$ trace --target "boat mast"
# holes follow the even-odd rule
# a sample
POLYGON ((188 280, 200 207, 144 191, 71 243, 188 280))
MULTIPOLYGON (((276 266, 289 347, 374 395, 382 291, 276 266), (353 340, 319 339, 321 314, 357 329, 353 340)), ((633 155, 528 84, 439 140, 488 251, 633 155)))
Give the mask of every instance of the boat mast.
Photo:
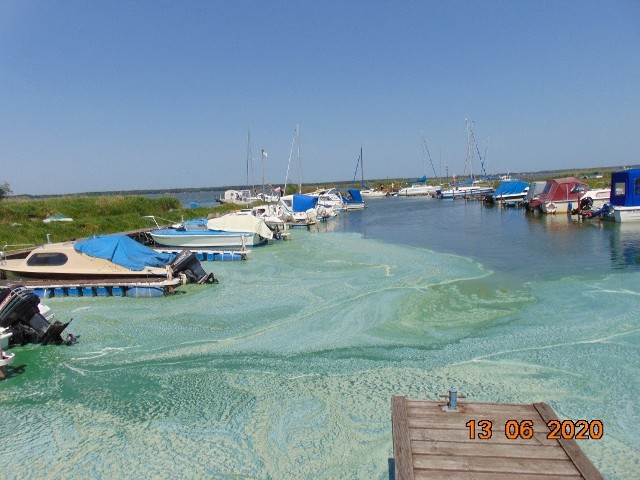
POLYGON ((361 144, 360 158, 361 178, 361 188, 364 189, 364 177, 363 158, 363 148, 361 144))
POLYGON ((297 133, 297 129, 296 127, 296 132, 293 137, 291 145, 290 152, 287 169, 285 177, 285 180, 283 194, 286 194, 286 190, 288 182, 288 178, 290 167, 290 165, 293 153, 293 149, 296 141, 297 133))
POLYGON ((249 185, 249 165, 251 161, 251 132, 249 127, 248 129, 247 151, 246 168, 246 182, 247 188, 249 185))
POLYGON ((473 122, 467 119, 465 119, 467 131, 467 156, 465 162, 465 166, 464 173, 466 173, 467 166, 468 164, 471 179, 473 182, 472 155, 473 157, 472 142, 472 135, 471 126, 473 122))
POLYGON ((302 192, 302 176, 301 159, 300 130, 300 122, 297 122, 296 128, 297 148, 297 152, 299 167, 299 189, 298 193, 301 194, 302 192))

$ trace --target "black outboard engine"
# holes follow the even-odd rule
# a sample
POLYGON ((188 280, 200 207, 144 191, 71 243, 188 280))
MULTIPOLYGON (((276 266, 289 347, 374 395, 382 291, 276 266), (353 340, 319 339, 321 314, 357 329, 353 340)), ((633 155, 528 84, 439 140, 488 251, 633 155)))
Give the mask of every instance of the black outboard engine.
POLYGON ((593 199, 589 197, 585 197, 580 200, 580 210, 591 210, 593 206, 593 199))
POLYGON ((35 293, 23 287, 9 287, 0 289, 0 327, 7 327, 12 334, 11 339, 12 344, 40 343, 44 344, 55 343, 66 343, 60 335, 71 322, 63 323, 57 321, 50 323, 40 312, 38 306, 40 299, 35 293))
POLYGON ((202 267, 195 253, 194 253, 189 250, 184 250, 178 254, 170 265, 172 271, 174 276, 178 275, 182 273, 186 275, 190 282, 201 284, 208 283, 219 283, 212 273, 208 274, 202 267))

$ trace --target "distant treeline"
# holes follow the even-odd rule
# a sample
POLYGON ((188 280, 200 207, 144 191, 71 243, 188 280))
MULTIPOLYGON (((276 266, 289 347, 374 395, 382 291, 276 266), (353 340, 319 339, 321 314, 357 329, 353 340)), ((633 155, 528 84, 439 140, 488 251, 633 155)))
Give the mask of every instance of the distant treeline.
MULTIPOLYGON (((166 189, 125 190, 121 191, 88 192, 68 194, 28 195, 30 194, 16 195, 9 197, 16 199, 31 199, 77 197, 109 196, 158 195, 197 192, 223 191, 231 189, 240 190, 249 188, 245 185, 231 185, 227 186, 191 187, 166 189)), ((531 172, 511 172, 497 173, 491 177, 495 179, 502 175, 508 174, 515 178, 521 179, 526 181, 569 176, 580 177, 601 174, 607 179, 611 172, 627 168, 640 168, 640 165, 625 165, 623 166, 613 166, 592 167, 580 169, 547 170, 531 172)), ((330 181, 303 184, 304 190, 309 191, 322 186, 329 186, 346 187, 350 186, 359 187, 360 181, 348 181, 342 180, 330 181)), ((417 177, 403 178, 367 179, 364 182, 374 186, 381 184, 404 184, 413 182, 417 177)), ((445 182, 451 179, 441 177, 431 177, 430 182, 445 182)), ((468 176, 462 175, 457 175, 457 181, 464 180, 468 176)), ((250 187, 261 188, 261 184, 250 187)), ((273 183, 274 188, 280 185, 273 183)))

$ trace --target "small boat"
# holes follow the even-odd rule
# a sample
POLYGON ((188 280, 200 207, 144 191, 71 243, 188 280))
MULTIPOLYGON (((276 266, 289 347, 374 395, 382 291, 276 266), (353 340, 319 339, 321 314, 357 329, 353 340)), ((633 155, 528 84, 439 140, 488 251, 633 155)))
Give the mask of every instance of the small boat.
POLYGON ((512 179, 501 182, 495 190, 492 195, 485 197, 485 203, 497 203, 504 206, 518 206, 523 203, 529 189, 529 183, 519 180, 512 179))
POLYGON ((541 211, 539 205, 531 205, 533 201, 538 199, 540 195, 544 190, 547 183, 546 181, 534 181, 529 183, 529 188, 524 200, 524 204, 525 208, 529 211, 541 211))
POLYGON ((78 280, 89 279, 170 278, 176 277, 181 273, 186 273, 189 278, 199 283, 206 282, 211 274, 206 274, 193 254, 187 251, 183 257, 173 254, 157 252, 125 235, 102 235, 74 242, 49 243, 33 249, 15 258, 0 257, 0 269, 8 278, 25 279, 57 279, 78 280))
POLYGON ((43 223, 60 222, 71 222, 74 220, 66 215, 65 215, 61 213, 57 213, 57 214, 50 215, 43 220, 43 223))
POLYGON ((338 194, 339 194, 343 201, 344 209, 348 211, 351 210, 361 210, 366 207, 365 203, 361 195, 361 191, 355 188, 342 188, 337 190, 338 194))
POLYGON ((341 211, 346 209, 345 202, 337 188, 331 188, 329 189, 318 189, 313 192, 309 193, 308 195, 313 197, 317 197, 317 207, 323 207, 329 209, 333 209, 336 211, 341 211))
POLYGON ((414 183, 408 187, 402 188, 397 192, 397 196, 435 196, 437 191, 441 189, 441 186, 427 185, 423 183, 414 183))
POLYGON ((224 192, 223 196, 222 196, 216 200, 222 204, 232 204, 246 206, 261 200, 256 197, 251 195, 251 191, 247 189, 248 190, 239 190, 229 189, 224 192))
POLYGON ((169 228, 151 230, 149 233, 155 243, 162 246, 193 248, 241 248, 247 246, 255 246, 263 244, 273 238, 273 233, 263 220, 249 215, 228 214, 223 216, 210 219, 202 218, 194 219, 180 223, 169 228))
POLYGON ((239 214, 251 215, 264 221, 267 226, 275 233, 279 233, 288 229, 288 225, 283 218, 284 210, 282 206, 271 204, 265 204, 246 209, 241 210, 239 214))
POLYGON ((318 197, 316 196, 301 194, 294 194, 292 195, 286 195, 280 198, 278 205, 282 208, 282 218, 292 226, 306 226, 317 223, 318 213, 317 204, 318 206, 318 197))
POLYGON ((381 188, 380 190, 376 190, 369 187, 365 184, 364 177, 363 152, 362 146, 360 150, 360 155, 356 166, 356 170, 354 174, 354 182, 357 174, 358 168, 360 168, 361 176, 361 187, 359 191, 361 197, 366 198, 379 198, 388 196, 386 192, 381 188))
POLYGON ((470 181, 463 183, 453 184, 451 188, 446 190, 439 190, 436 194, 437 197, 441 199, 457 199, 461 198, 468 199, 472 198, 485 197, 493 194, 494 190, 491 186, 483 184, 478 181, 474 181, 470 179, 470 181))
POLYGON ((537 199, 530 202, 529 207, 533 209, 538 208, 545 213, 566 213, 579 206, 580 200, 589 189, 588 185, 574 177, 565 177, 556 179, 548 180, 543 191, 537 199))
POLYGON ((640 222, 640 169, 629 169, 620 171, 612 172, 611 179, 610 198, 609 202, 604 205, 599 209, 593 212, 592 216, 623 223, 634 222, 640 222))
POLYGON ((376 198, 381 198, 390 196, 389 192, 382 190, 383 189, 378 190, 368 187, 365 184, 365 188, 361 189, 360 193, 362 197, 367 199, 376 198))

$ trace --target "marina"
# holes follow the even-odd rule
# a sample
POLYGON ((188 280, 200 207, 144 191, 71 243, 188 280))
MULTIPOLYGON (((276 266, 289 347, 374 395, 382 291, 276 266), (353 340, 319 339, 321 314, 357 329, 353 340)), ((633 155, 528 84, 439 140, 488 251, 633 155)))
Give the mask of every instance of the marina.
POLYGON ((565 215, 531 214, 522 209, 486 208, 481 202, 439 201, 423 197, 390 197, 370 202, 365 210, 345 213, 309 228, 290 230, 291 240, 253 249, 249 262, 202 262, 206 272, 214 270, 219 283, 215 287, 193 284, 178 287, 179 294, 156 298, 50 297, 45 300, 60 319, 73 318, 73 332, 82 339, 68 347, 12 347, 15 358, 0 386, 0 397, 5 413, 15 420, 9 436, 13 443, 45 447, 23 450, 22 462, 0 462, 8 477, 46 476, 50 465, 59 465, 65 476, 125 475, 132 468, 161 476, 183 472, 175 463, 175 454, 190 456, 188 478, 236 476, 266 478, 389 478, 388 461, 393 455, 390 398, 401 395, 411 399, 433 399, 453 385, 475 402, 518 404, 547 403, 561 420, 600 419, 605 432, 602 438, 577 443, 605 479, 633 478, 639 472, 636 437, 638 382, 636 299, 640 259, 640 238, 629 225, 594 221, 577 223, 565 215), (32 395, 46 395, 47 409, 35 415, 32 395), (609 400, 615 391, 625 392, 616 403, 609 400))

